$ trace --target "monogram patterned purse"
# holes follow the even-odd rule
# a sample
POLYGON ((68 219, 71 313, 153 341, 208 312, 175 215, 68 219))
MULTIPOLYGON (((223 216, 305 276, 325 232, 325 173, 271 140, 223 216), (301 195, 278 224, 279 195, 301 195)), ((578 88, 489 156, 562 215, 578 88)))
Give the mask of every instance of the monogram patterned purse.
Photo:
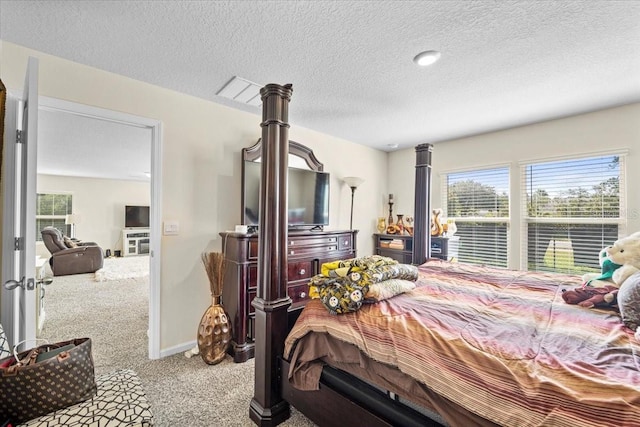
POLYGON ((54 411, 92 398, 96 393, 96 386, 90 338, 81 338, 52 344, 45 344, 4 359, 0 361, 0 419, 9 419, 17 424, 54 411))

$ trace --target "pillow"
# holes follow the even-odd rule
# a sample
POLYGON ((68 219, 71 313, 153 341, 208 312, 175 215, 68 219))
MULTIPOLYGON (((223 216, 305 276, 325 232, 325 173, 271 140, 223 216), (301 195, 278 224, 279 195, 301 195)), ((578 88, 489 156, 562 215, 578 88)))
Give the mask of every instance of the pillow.
POLYGON ((617 298, 620 311, 624 324, 635 332, 640 325, 640 272, 636 272, 625 280, 619 289, 617 298))
POLYGON ((415 282, 409 280, 399 279, 390 279, 370 285, 368 291, 365 296, 365 303, 375 303, 395 296, 414 289, 416 286, 415 282))
POLYGON ((64 235, 63 240, 67 248, 75 248, 79 246, 72 240, 69 237, 65 236, 64 235))

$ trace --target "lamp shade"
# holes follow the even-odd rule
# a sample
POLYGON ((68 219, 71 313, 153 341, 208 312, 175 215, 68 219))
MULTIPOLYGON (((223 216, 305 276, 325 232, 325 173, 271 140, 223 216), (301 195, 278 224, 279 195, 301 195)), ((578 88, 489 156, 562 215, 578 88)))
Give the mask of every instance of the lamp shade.
POLYGON ((346 177, 342 179, 348 186, 352 188, 356 188, 365 181, 361 178, 359 177, 346 177))
POLYGON ((77 224, 81 222, 81 216, 78 214, 67 214, 65 218, 65 224, 69 225, 70 224, 77 224))

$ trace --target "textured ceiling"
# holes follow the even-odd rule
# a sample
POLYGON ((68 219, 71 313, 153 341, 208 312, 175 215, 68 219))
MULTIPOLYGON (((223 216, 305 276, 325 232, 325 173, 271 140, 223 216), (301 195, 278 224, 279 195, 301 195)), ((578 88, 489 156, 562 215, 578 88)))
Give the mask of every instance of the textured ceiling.
POLYGON ((0 1, 0 38, 33 49, 174 90, 259 114, 260 108, 237 104, 215 94, 235 75, 257 83, 292 83, 294 91, 290 111, 290 123, 387 151, 392 143, 404 148, 427 142, 435 142, 640 101, 640 1, 319 1, 305 2, 283 1, 0 1), (441 60, 431 67, 421 69, 411 61, 418 52, 431 49, 442 51, 441 60))

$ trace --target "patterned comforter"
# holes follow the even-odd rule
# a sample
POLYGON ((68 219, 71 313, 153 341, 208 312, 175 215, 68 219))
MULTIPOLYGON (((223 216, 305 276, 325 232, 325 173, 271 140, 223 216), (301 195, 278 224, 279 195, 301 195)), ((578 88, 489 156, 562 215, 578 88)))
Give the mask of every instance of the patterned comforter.
MULTIPOLYGON (((285 341, 285 358, 295 359, 297 341, 309 334, 319 334, 352 344, 369 358, 394 367, 424 384, 439 395, 493 423, 505 426, 640 426, 640 344, 622 323, 619 314, 612 310, 588 309, 564 303, 561 290, 581 285, 578 277, 497 269, 436 261, 430 261, 419 267, 418 286, 412 291, 340 316, 331 316, 317 299, 308 303, 285 341)), ((290 378, 295 378, 296 363, 293 359, 290 378)), ((329 356, 320 351, 318 358, 329 356)))

